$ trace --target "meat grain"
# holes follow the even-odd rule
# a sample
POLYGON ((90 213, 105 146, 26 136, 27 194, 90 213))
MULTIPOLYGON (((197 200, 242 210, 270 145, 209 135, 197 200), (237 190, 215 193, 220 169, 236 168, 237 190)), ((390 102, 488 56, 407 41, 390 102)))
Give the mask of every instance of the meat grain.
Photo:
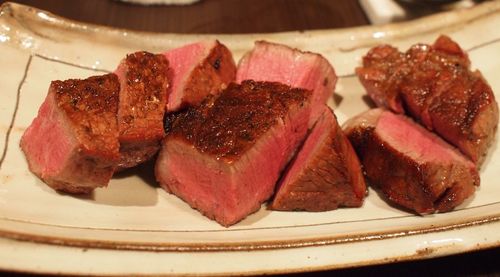
POLYGON ((168 132, 155 167, 156 178, 164 189, 178 196, 200 212, 224 226, 228 226, 236 223, 260 208, 261 203, 270 198, 281 172, 293 155, 306 134, 311 110, 310 101, 310 92, 302 89, 294 89, 279 83, 245 81, 240 85, 232 84, 216 98, 209 98, 198 108, 192 107, 178 114, 170 115, 167 121, 168 132))
POLYGON ((231 53, 227 47, 216 40, 209 40, 191 44, 176 48, 164 53, 170 64, 169 77, 171 84, 168 94, 167 112, 174 112, 185 106, 191 105, 195 106, 201 103, 204 98, 210 95, 214 95, 225 89, 230 82, 234 81, 236 72, 236 66, 231 53))
POLYGON ((291 211, 297 210, 312 211, 326 211, 335 209, 340 206, 349 207, 358 207, 362 205, 366 190, 365 180, 361 170, 360 163, 349 141, 338 124, 336 117, 330 109, 326 108, 323 114, 315 125, 302 147, 287 169, 279 184, 274 199, 269 207, 274 210, 291 211))
POLYGON ((348 137, 359 156, 369 183, 379 188, 389 201, 421 214, 450 211, 474 193, 475 187, 480 185, 479 174, 475 165, 457 150, 436 135, 430 132, 404 115, 399 115, 383 109, 372 109, 345 122, 344 128, 348 137))
POLYGON ((337 77, 333 68, 326 58, 319 54, 310 52, 304 52, 285 45, 262 41, 256 41, 253 49, 244 56, 239 62, 236 80, 239 83, 245 80, 279 82, 295 88, 300 88, 311 90, 313 94, 312 107, 312 111, 310 123, 310 128, 314 124, 321 115, 325 109, 327 100, 333 95, 334 89, 337 81, 337 77))
POLYGON ((386 44, 372 48, 363 59, 363 66, 356 70, 361 82, 365 87, 368 94, 378 106, 385 107, 399 113, 405 112, 458 148, 476 163, 480 165, 488 149, 494 138, 498 123, 498 106, 491 88, 478 70, 471 71, 469 58, 459 45, 446 36, 440 36, 433 45, 419 44, 412 46, 405 54, 386 44))
POLYGON ((107 185, 120 159, 119 151, 118 130, 116 115, 118 109, 119 91, 119 82, 116 75, 111 74, 96 76, 82 80, 72 79, 64 81, 52 81, 47 96, 40 108, 37 116, 22 136, 20 146, 26 157, 30 170, 55 190, 72 193, 88 193, 97 187, 103 187, 107 185))

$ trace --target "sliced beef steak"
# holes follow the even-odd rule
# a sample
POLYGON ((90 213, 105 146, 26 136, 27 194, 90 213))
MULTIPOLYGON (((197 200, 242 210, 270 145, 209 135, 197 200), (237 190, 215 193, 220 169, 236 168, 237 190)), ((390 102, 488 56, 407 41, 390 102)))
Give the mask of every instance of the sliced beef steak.
POLYGON ((119 168, 125 168, 132 167, 149 159, 156 154, 160 147, 160 140, 164 137, 163 120, 167 98, 168 79, 167 81, 168 62, 163 55, 156 55, 146 52, 137 52, 129 55, 119 64, 116 73, 120 81, 120 89, 118 116, 118 122, 121 160, 120 159, 119 168))
POLYGON ((245 80, 249 80, 279 82, 293 87, 306 89, 313 91, 312 111, 310 125, 311 127, 323 112, 326 102, 333 94, 337 79, 335 72, 329 61, 319 54, 308 52, 304 52, 284 45, 261 41, 257 41, 253 50, 249 52, 240 60, 237 73, 236 81, 239 83, 245 80))
POLYGON ((168 132, 158 158, 155 169, 156 177, 164 189, 178 196, 200 212, 224 226, 232 225, 259 209, 262 202, 270 198, 281 172, 294 153, 306 134, 310 112, 310 92, 302 89, 296 89, 277 83, 245 81, 241 85, 231 84, 220 96, 207 99, 201 107, 188 109, 178 114, 169 116, 168 125, 168 132))
POLYGON ((403 115, 398 115, 382 109, 374 109, 360 115, 346 122, 344 127, 347 135, 358 154, 369 182, 379 188, 388 199, 393 202, 421 214, 450 211, 474 193, 475 187, 479 185, 479 174, 474 164, 453 147, 437 136, 403 115))
POLYGON ((479 71, 471 71, 468 56, 458 45, 446 36, 440 36, 433 45, 418 44, 410 48, 405 54, 390 46, 384 45, 373 48, 363 59, 363 67, 359 67, 356 71, 367 92, 377 105, 388 108, 399 113, 405 112, 419 121, 429 129, 434 131, 448 141, 456 146, 476 163, 480 164, 489 146, 493 141, 498 122, 498 107, 492 90, 479 71))
POLYGON ((56 190, 72 193, 87 193, 98 187, 106 186, 110 179, 119 160, 119 152, 118 131, 116 115, 118 107, 119 91, 119 83, 115 74, 109 74, 81 80, 52 81, 48 94, 35 119, 25 132, 21 140, 21 147, 27 159, 30 170, 50 186, 56 190))
POLYGON ((230 82, 234 81, 236 72, 236 66, 231 53, 223 44, 216 40, 209 40, 187 45, 164 53, 170 64, 171 69, 168 76, 171 83, 166 111, 171 112, 179 110, 182 106, 200 104, 206 96, 216 94, 225 89, 230 82))
POLYGON ((276 210, 291 211, 295 210, 316 211, 322 211, 333 210, 340 206, 355 207, 361 206, 366 192, 366 186, 359 161, 350 143, 340 127, 332 111, 328 107, 315 125, 302 147, 283 176, 270 208, 276 210))

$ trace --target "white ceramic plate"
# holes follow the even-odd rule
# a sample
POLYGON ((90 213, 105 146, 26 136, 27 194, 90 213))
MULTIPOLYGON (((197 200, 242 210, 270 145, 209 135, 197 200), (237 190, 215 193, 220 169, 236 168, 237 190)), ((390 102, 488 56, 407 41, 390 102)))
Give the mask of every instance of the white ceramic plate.
POLYGON ((218 38, 232 50, 237 60, 258 39, 280 42, 305 50, 319 52, 329 59, 341 77, 336 90, 336 113, 341 121, 368 108, 362 99, 364 92, 353 72, 363 54, 371 47, 380 43, 391 43, 404 49, 417 42, 431 43, 440 33, 448 34, 468 50, 473 64, 483 72, 499 99, 500 86, 498 54, 500 50, 500 2, 494 1, 479 5, 473 9, 442 14, 403 24, 338 30, 242 35, 188 35, 140 33, 82 24, 62 19, 42 11, 14 4, 4 4, 0 12, 0 156, 0 269, 44 273, 87 274, 239 274, 293 272, 352 266, 431 257, 500 246, 500 191, 499 178, 500 150, 495 143, 481 172, 482 184, 475 196, 452 212, 421 217, 397 209, 386 204, 373 190, 360 209, 341 209, 324 213, 273 212, 263 209, 230 228, 224 228, 202 216, 180 200, 156 187, 151 166, 143 166, 131 174, 122 174, 114 178, 107 189, 98 189, 92 196, 85 198, 57 194, 32 175, 18 146, 21 135, 34 117, 51 81, 55 79, 82 78, 111 71, 126 53, 141 49, 158 52, 204 38, 218 38))

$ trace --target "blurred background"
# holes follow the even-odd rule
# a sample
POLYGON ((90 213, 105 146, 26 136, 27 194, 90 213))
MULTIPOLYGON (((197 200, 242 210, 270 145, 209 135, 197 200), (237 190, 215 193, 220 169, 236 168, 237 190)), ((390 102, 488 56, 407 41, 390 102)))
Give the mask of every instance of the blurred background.
MULTIPOLYGON (((468 7, 483 1, 463 0, 459 1, 449 0, 269 0, 112 0, 17 0, 16 2, 40 8, 65 17, 84 22, 134 30, 155 32, 196 33, 251 33, 274 32, 297 30, 341 28, 401 21, 419 17, 440 11, 468 7)), ((0 4, 6 1, 0 0, 0 4)))

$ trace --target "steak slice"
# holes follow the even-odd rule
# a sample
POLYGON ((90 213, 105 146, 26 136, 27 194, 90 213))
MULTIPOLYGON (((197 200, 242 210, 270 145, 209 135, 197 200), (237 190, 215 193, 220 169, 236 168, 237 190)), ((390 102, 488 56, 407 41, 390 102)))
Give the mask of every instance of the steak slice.
POLYGON ((323 113, 327 101, 333 94, 337 80, 335 72, 328 60, 319 54, 308 52, 304 52, 284 45, 262 41, 257 41, 253 50, 249 52, 240 60, 237 73, 236 80, 239 83, 245 80, 249 80, 279 82, 293 87, 306 89, 313 91, 312 110, 310 128, 323 113))
POLYGON ((437 136, 403 115, 398 115, 382 109, 374 109, 361 114, 345 123, 344 127, 347 135, 359 156, 369 182, 379 188, 390 201, 421 214, 450 211, 474 193, 475 187, 480 185, 479 174, 474 164, 453 147, 437 136))
POLYGON ((82 80, 71 79, 64 81, 53 81, 50 86, 47 97, 41 106, 37 116, 22 136, 20 145, 27 159, 30 170, 52 188, 56 190, 71 193, 90 193, 94 188, 106 186, 112 176, 120 157, 119 152, 118 131, 116 115, 118 110, 119 90, 119 83, 116 74, 101 75, 82 80))
POLYGON ((227 47, 216 40, 207 40, 177 48, 164 53, 170 64, 169 79, 171 83, 168 95, 167 111, 170 112, 176 111, 187 105, 199 105, 206 96, 210 95, 214 95, 225 89, 230 82, 234 81, 236 72, 236 66, 231 53, 227 47))
POLYGON ((168 116, 168 131, 158 158, 155 169, 156 177, 163 188, 179 197, 206 216, 226 227, 236 223, 260 208, 261 203, 270 198, 281 172, 291 158, 307 133, 309 115, 311 110, 310 103, 310 92, 302 89, 294 89, 280 83, 245 81, 240 85, 233 83, 217 97, 208 98, 199 108, 191 107, 180 113, 168 116))
POLYGON ((420 122, 430 130, 432 130, 457 147, 477 164, 481 164, 488 149, 493 140, 498 123, 498 107, 492 90, 479 71, 470 71, 470 62, 466 53, 453 41, 449 37, 440 36, 433 45, 418 44, 412 47, 405 53, 399 52, 396 48, 386 45, 379 46, 371 49, 363 59, 363 67, 357 68, 357 73, 368 94, 378 106, 385 107, 399 113, 405 112, 420 122))
POLYGON ((275 210, 290 211, 296 210, 315 211, 324 211, 336 209, 340 206, 355 207, 361 206, 366 192, 366 184, 361 170, 360 163, 349 141, 342 131, 332 111, 327 107, 324 113, 317 122, 303 145, 282 178, 270 208, 275 210))
POLYGON ((118 120, 120 151, 121 159, 119 165, 119 169, 132 167, 149 159, 155 155, 160 147, 160 141, 164 137, 163 120, 167 98, 168 79, 167 81, 168 62, 163 55, 157 55, 146 52, 138 52, 127 55, 117 68, 116 73, 120 81, 120 90, 118 116, 118 120))

